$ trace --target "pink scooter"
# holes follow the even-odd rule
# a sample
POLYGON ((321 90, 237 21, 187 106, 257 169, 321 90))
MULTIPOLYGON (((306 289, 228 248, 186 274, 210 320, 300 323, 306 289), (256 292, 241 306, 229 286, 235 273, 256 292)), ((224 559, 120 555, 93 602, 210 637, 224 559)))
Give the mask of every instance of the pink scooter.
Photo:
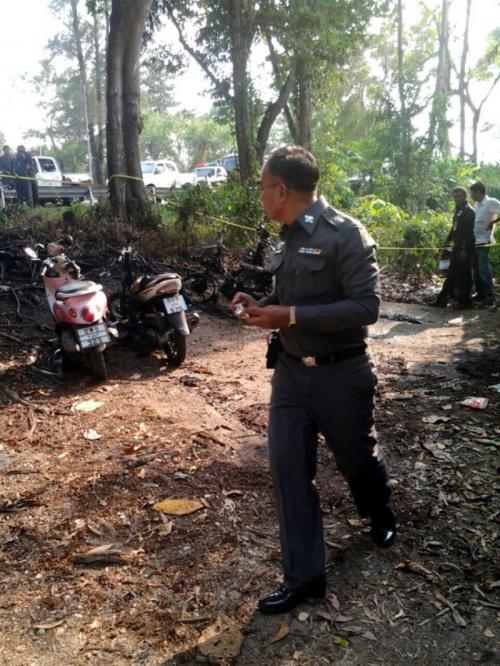
MULTIPOLYGON (((60 351, 63 361, 70 362, 78 355, 84 354, 93 375, 100 380, 106 379, 107 373, 103 353, 110 342, 110 336, 105 318, 108 309, 106 296, 101 285, 91 281, 80 279, 80 267, 65 255, 63 246, 57 243, 49 243, 47 247, 49 256, 42 261, 40 273, 43 279, 48 304, 55 322, 55 329, 60 341, 60 351)), ((31 259, 40 261, 37 254, 32 248, 27 247, 23 250, 31 259)))

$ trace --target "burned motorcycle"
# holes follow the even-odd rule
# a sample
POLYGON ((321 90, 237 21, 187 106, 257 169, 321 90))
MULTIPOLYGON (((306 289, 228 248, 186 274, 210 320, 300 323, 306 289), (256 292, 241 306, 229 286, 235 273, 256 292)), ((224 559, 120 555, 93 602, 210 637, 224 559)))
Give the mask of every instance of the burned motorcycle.
POLYGON ((118 338, 134 347, 141 354, 145 355, 154 350, 161 350, 166 354, 168 366, 178 367, 185 359, 187 350, 187 339, 192 329, 200 321, 197 313, 186 314, 187 306, 181 293, 182 285, 181 277, 176 272, 167 272, 154 275, 139 273, 137 269, 147 268, 145 260, 135 255, 131 243, 121 250, 118 260, 123 266, 122 288, 110 296, 108 302, 110 318, 118 331, 118 338))

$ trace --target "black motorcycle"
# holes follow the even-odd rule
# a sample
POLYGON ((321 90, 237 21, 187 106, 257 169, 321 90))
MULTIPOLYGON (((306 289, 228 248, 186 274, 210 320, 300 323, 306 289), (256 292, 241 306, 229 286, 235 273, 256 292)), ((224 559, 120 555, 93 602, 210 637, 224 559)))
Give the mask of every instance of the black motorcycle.
POLYGON ((182 278, 175 272, 166 272, 152 275, 147 272, 148 266, 147 261, 135 254, 131 243, 121 250, 118 260, 123 266, 122 289, 109 296, 108 303, 110 318, 116 326, 119 338, 135 347, 142 356, 156 349, 162 349, 166 356, 168 365, 176 368, 185 360, 187 349, 187 337, 199 320, 197 313, 189 313, 189 323, 186 314, 187 307, 182 292, 182 278))
POLYGON ((272 291, 272 274, 264 268, 267 250, 272 247, 270 241, 270 233, 262 224, 257 227, 258 240, 256 246, 248 250, 243 260, 236 269, 230 270, 226 267, 225 256, 226 248, 223 242, 224 231, 220 231, 215 244, 191 248, 190 254, 192 258, 198 259, 203 266, 199 269, 189 271, 184 280, 184 293, 189 301, 195 303, 216 303, 218 291, 230 301, 238 291, 246 292, 258 300, 272 291))

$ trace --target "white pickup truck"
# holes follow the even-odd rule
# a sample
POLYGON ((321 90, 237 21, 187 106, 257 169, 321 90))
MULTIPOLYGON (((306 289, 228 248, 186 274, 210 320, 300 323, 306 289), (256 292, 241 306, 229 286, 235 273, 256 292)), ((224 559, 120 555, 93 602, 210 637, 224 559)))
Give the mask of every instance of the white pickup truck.
POLYGON ((141 169, 143 177, 143 181, 147 189, 153 192, 158 188, 180 187, 185 184, 196 184, 196 175, 193 173, 183 173, 179 172, 177 166, 173 161, 165 160, 148 160, 141 162, 141 169))
POLYGON ((228 175, 226 169, 222 166, 216 165, 212 166, 197 167, 195 170, 196 178, 197 183, 205 183, 210 185, 214 185, 219 183, 223 183, 227 181, 228 175))
POLYGON ((57 161, 54 157, 41 155, 32 157, 36 165, 37 173, 37 180, 38 186, 58 187, 63 185, 63 175, 60 167, 57 161))

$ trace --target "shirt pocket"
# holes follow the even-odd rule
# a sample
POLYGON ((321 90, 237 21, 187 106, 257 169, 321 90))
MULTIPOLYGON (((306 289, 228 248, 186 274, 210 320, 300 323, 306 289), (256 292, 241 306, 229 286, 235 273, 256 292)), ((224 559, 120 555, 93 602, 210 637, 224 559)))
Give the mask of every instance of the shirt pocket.
POLYGON ((308 301, 315 303, 323 302, 330 294, 330 285, 332 277, 328 269, 326 257, 319 255, 297 255, 292 260, 290 266, 291 274, 289 278, 292 284, 293 298, 299 303, 308 301))
POLYGON ((274 253, 269 260, 267 268, 271 273, 276 274, 281 268, 283 263, 284 255, 284 251, 279 251, 281 252, 274 253))

